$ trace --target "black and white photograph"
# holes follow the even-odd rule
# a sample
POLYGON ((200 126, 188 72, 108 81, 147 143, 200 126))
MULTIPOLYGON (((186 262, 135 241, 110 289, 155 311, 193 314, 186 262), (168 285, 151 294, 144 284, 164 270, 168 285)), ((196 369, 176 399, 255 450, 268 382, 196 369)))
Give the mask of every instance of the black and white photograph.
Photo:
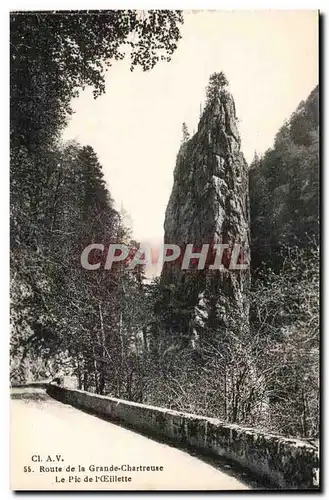
POLYGON ((12 491, 194 492, 321 491, 320 452, 320 122, 319 39, 322 23, 320 11, 307 9, 220 10, 220 2, 216 10, 140 10, 10 10, 10 32, 10 381, 10 487, 12 491))

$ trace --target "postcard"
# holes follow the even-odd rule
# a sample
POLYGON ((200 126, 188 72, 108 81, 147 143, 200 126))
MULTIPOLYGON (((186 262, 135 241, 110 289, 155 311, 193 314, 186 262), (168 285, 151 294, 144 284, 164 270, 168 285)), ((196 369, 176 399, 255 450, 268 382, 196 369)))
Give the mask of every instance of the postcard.
POLYGON ((320 422, 319 255, 320 251, 319 34, 321 17, 317 10, 46 10, 10 12, 10 308, 11 489, 15 491, 163 491, 320 490, 320 422))

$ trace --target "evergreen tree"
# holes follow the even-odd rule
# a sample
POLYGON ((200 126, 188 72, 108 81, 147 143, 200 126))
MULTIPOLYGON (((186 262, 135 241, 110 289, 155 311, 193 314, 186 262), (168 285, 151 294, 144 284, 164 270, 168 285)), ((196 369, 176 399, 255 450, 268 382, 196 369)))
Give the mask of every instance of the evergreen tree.
POLYGON ((223 72, 219 72, 221 73, 214 73, 210 76, 208 85, 206 91, 206 104, 208 105, 213 104, 214 100, 218 99, 221 93, 228 85, 228 81, 226 77, 223 72))
POLYGON ((80 266, 81 251, 89 243, 96 241, 106 244, 121 237, 125 231, 104 182, 100 165, 92 148, 72 143, 64 146, 58 143, 60 134, 72 112, 70 102, 87 85, 94 86, 94 98, 105 91, 105 68, 125 56, 125 48, 129 48, 132 70, 137 65, 148 71, 160 60, 169 60, 180 37, 179 26, 183 21, 180 11, 152 10, 141 16, 138 10, 110 10, 95 12, 13 12, 10 17, 11 79, 11 187, 11 301, 13 370, 16 376, 23 378, 36 367, 40 370, 39 359, 44 368, 69 360, 70 368, 77 371, 81 385, 103 392, 106 376, 105 363, 109 363, 110 347, 113 351, 110 374, 115 374, 120 348, 118 309, 118 277, 114 273, 89 273, 80 266))
POLYGON ((182 125, 182 143, 183 143, 187 142, 190 138, 190 136, 187 125, 184 121, 182 125))

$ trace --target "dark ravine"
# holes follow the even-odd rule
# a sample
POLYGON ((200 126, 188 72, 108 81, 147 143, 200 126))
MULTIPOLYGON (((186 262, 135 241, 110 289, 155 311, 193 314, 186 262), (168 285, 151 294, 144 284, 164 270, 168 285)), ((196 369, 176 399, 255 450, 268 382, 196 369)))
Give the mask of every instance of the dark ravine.
MULTIPOLYGON (((168 244, 176 244, 183 250, 187 244, 193 244, 195 248, 201 248, 203 244, 229 243, 231 246, 236 243, 243 245, 244 263, 249 262, 250 244, 249 217, 248 167, 240 149, 241 143, 237 125, 237 119, 233 97, 227 92, 223 90, 218 98, 206 107, 200 120, 196 134, 181 146, 177 159, 174 175, 174 184, 166 212, 164 227, 165 231, 164 242, 168 244)), ((218 332, 233 328, 236 333, 241 329, 248 327, 249 304, 248 295, 250 280, 249 269, 232 271, 226 268, 222 271, 190 269, 189 272, 182 270, 178 264, 165 263, 162 271, 161 280, 163 285, 173 288, 177 298, 185 297, 186 308, 191 312, 184 325, 180 324, 180 332, 189 340, 198 338, 205 330, 218 332)))
POLYGON ((161 408, 94 394, 79 390, 74 390, 50 384, 46 390, 49 395, 62 402, 116 422, 154 437, 165 438, 177 446, 187 446, 211 456, 228 459, 247 469, 253 474, 271 487, 279 489, 296 489, 301 490, 314 489, 318 486, 316 472, 319 466, 319 455, 318 448, 304 441, 296 439, 290 439, 279 436, 232 424, 228 424, 216 419, 161 408))

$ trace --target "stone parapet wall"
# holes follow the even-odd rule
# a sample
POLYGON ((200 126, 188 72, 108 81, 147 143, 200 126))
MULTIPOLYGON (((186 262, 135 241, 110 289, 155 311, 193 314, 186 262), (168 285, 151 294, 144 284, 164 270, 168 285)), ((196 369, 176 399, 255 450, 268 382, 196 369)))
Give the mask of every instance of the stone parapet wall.
POLYGON ((195 415, 94 394, 79 390, 74 390, 50 384, 46 390, 49 395, 65 403, 122 424, 154 437, 163 438, 178 446, 186 446, 191 447, 203 453, 231 460, 247 469, 270 486, 282 489, 310 489, 317 488, 319 461, 319 455, 317 447, 301 440, 284 438, 280 436, 264 433, 260 431, 222 422, 216 419, 195 415))

